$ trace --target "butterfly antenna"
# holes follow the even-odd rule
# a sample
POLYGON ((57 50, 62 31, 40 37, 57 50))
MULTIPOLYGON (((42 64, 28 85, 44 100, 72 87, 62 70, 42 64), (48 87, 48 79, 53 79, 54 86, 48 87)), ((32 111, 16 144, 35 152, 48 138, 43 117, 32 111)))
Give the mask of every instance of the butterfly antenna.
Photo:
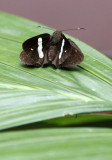
MULTIPOLYGON (((66 29, 60 30, 58 31, 63 31, 61 32, 65 31, 78 30, 85 30, 87 29, 82 27, 80 28, 79 26, 78 28, 66 29)), ((36 26, 39 28, 43 28, 54 31, 53 29, 41 26, 36 26)))
POLYGON ((78 30, 86 30, 86 28, 82 28, 78 27, 78 28, 66 29, 60 31, 65 31, 78 30))

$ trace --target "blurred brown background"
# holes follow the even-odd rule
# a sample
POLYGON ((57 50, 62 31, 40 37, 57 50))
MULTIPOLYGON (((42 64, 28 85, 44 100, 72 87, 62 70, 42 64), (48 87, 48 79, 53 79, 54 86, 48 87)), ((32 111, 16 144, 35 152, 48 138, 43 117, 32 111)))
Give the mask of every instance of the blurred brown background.
POLYGON ((88 29, 85 32, 84 30, 80 31, 69 31, 65 32, 87 43, 108 56, 112 58, 112 0, 0 0, 0 11, 3 11, 22 16, 27 18, 41 23, 57 29, 62 29, 78 27, 84 27, 88 29))

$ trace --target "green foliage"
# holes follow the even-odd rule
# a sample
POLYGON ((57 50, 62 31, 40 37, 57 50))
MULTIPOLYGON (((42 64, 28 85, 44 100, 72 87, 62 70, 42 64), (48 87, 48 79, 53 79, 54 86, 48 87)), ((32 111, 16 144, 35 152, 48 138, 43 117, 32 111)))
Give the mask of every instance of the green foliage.
POLYGON ((5 133, 1 134, 0 139, 0 155, 1 159, 6 160, 21 160, 33 160, 37 159, 42 160, 72 160, 76 159, 81 160, 104 160, 106 159, 111 160, 112 158, 112 151, 111 153, 112 147, 112 134, 111 129, 102 129, 80 128, 76 129, 70 128, 68 129, 46 129, 38 130, 26 131, 22 131, 10 133, 5 133))
MULTIPOLYGON (((111 116, 101 115, 102 114, 88 115, 84 113, 91 113, 95 112, 97 113, 107 111, 112 111, 112 64, 111 60, 96 50, 84 43, 68 35, 65 36, 72 39, 81 49, 85 57, 84 62, 79 66, 66 69, 55 69, 51 66, 44 68, 31 68, 22 66, 19 59, 19 55, 22 49, 22 42, 26 39, 45 32, 52 34, 51 30, 39 28, 35 28, 41 24, 34 22, 5 13, 0 13, 0 129, 3 130, 11 129, 11 127, 16 127, 17 131, 23 125, 27 124, 26 130, 30 124, 35 122, 36 125, 32 124, 32 128, 36 130, 27 131, 2 133, 1 139, 2 143, 0 143, 2 159, 22 159, 34 159, 34 157, 42 159, 75 159, 73 158, 82 159, 95 159, 98 155, 98 159, 112 159, 110 149, 105 148, 112 148, 111 137, 111 129, 94 129, 90 128, 80 129, 71 128, 63 129, 52 129, 51 126, 72 126, 83 125, 89 123, 94 123, 103 121, 107 122, 112 120, 111 116), (39 127, 42 127, 43 123, 43 128, 47 127, 47 129, 40 130, 39 127), (71 116, 63 116, 67 114, 74 114, 71 116), (37 142, 42 147, 38 148, 37 142), (75 114, 81 114, 78 116, 75 114), (90 140, 87 140, 88 136, 90 140), (80 153, 81 150, 82 156, 80 153)), ((25 129, 25 125, 21 128, 25 129)))

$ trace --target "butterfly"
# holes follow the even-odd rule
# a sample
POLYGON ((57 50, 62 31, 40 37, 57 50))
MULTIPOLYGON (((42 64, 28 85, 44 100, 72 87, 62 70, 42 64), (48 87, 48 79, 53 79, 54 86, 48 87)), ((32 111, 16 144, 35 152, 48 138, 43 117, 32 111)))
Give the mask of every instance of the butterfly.
POLYGON ((73 66, 80 64, 84 59, 84 55, 83 54, 79 48, 71 39, 67 39, 63 33, 61 32, 63 31, 55 31, 52 35, 45 33, 31 38, 27 40, 23 43, 23 50, 20 55, 20 59, 23 64, 32 66, 41 67, 39 66, 43 67, 47 64, 53 64, 56 68, 60 68, 64 67, 73 66))

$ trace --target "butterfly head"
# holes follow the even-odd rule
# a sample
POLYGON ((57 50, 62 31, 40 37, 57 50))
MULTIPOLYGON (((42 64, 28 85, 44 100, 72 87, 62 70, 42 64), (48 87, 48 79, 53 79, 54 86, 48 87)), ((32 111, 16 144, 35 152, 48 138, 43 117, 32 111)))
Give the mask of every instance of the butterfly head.
POLYGON ((51 41, 50 39, 51 43, 51 44, 55 44, 59 42, 61 40, 62 36, 62 32, 60 31, 55 31, 51 37, 51 41))

